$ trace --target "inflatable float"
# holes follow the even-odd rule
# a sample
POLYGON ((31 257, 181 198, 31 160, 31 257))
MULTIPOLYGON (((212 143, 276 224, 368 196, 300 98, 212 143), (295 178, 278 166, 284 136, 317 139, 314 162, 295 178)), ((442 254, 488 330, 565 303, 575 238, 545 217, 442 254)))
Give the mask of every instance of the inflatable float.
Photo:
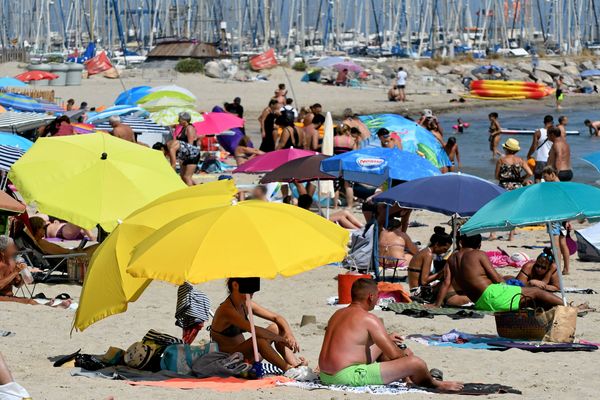
POLYGON ((541 99, 553 93, 556 90, 540 83, 516 81, 477 80, 470 83, 470 98, 487 99, 504 99, 508 100, 527 99, 541 99))

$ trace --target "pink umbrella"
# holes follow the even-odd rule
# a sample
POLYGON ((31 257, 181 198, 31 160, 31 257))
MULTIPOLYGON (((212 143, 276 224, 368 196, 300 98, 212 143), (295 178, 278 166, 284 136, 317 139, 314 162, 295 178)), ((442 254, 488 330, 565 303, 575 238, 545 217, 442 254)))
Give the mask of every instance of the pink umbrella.
POLYGON ((315 155, 320 153, 300 149, 290 148, 288 149, 283 149, 271 152, 255 157, 234 170, 233 173, 263 173, 272 171, 278 167, 292 160, 315 155))
POLYGON ((363 71, 363 68, 359 65, 349 61, 345 61, 345 62, 338 63, 334 65, 334 69, 335 68, 340 71, 346 69, 350 71, 358 73, 363 71))
POLYGON ((244 119, 229 113, 221 112, 211 112, 202 114, 204 120, 194 123, 194 128, 195 126, 198 135, 212 135, 221 133, 229 130, 233 128, 239 128, 244 126, 244 119))

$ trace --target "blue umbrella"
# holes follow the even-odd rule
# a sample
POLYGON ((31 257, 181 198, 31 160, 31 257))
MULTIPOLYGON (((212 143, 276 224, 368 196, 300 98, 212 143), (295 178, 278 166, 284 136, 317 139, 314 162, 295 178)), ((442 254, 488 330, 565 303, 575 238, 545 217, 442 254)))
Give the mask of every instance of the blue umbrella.
POLYGON ((114 105, 135 105, 138 100, 150 93, 151 86, 137 86, 123 92, 119 95, 115 101, 114 105))
POLYGON ((402 207, 417 209, 423 209, 448 215, 471 216, 487 203, 506 191, 499 186, 476 176, 457 173, 449 173, 447 174, 417 179, 394 187, 374 197, 374 202, 383 202, 392 205, 396 203, 402 207))
POLYGON ((8 109, 12 109, 20 111, 33 112, 45 112, 41 106, 38 101, 28 96, 22 95, 20 94, 4 92, 5 93, 0 92, 0 105, 8 109))
POLYGON ((0 133, 0 145, 10 146, 27 151, 34 143, 23 137, 19 136, 15 134, 5 133, 0 133))
POLYGON ((583 78, 591 77, 600 76, 600 70, 596 69, 592 69, 590 70, 586 70, 582 72, 581 72, 580 76, 583 78))
POLYGON ((596 152, 582 157, 583 160, 587 162, 593 166, 600 172, 600 152, 596 152))
POLYGON ((334 176, 340 176, 349 181, 363 183, 374 186, 379 186, 389 178, 397 180, 408 181, 420 178, 440 175, 440 171, 430 162, 416 154, 400 150, 396 148, 392 149, 376 147, 369 147, 333 156, 321 163, 321 171, 334 176))
POLYGON ((135 106, 123 105, 114 106, 107 109, 92 116, 87 119, 86 123, 95 123, 100 121, 105 120, 114 115, 122 116, 123 115, 131 115, 141 117, 145 117, 149 115, 147 111, 139 107, 135 106))
POLYGON ((346 61, 343 57, 339 57, 337 56, 335 57, 324 57, 319 60, 315 65, 315 67, 325 68, 328 67, 332 67, 336 64, 338 64, 346 61))
POLYGON ((481 74, 485 74, 489 73, 490 69, 491 69, 493 73, 501 73, 505 70, 502 67, 494 65, 483 65, 485 66, 480 66, 472 70, 471 73, 474 75, 481 74))
POLYGON ((9 77, 2 77, 4 78, 0 78, 0 87, 26 87, 29 86, 25 83, 15 78, 9 77))

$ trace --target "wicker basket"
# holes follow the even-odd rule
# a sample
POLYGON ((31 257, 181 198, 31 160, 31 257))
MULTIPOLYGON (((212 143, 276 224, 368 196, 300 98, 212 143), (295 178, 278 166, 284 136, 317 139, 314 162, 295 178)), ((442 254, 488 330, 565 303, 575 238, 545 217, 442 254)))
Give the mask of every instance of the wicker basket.
POLYGON ((499 312, 494 314, 495 316, 497 332, 500 337, 512 339, 537 340, 542 340, 552 323, 552 319, 549 319, 545 311, 541 308, 536 308, 534 302, 534 309, 524 309, 512 311, 512 300, 516 297, 522 294, 516 294, 511 301, 511 310, 507 312, 499 312))

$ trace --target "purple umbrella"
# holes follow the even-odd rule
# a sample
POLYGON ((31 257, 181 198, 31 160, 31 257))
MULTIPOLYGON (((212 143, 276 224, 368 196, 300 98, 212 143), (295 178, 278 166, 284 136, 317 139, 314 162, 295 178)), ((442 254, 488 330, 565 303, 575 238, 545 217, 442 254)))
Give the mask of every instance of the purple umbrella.
POLYGON ((336 69, 341 71, 342 70, 347 69, 350 71, 358 73, 362 72, 364 70, 361 66, 350 61, 344 61, 346 62, 341 62, 334 65, 333 65, 336 69))

